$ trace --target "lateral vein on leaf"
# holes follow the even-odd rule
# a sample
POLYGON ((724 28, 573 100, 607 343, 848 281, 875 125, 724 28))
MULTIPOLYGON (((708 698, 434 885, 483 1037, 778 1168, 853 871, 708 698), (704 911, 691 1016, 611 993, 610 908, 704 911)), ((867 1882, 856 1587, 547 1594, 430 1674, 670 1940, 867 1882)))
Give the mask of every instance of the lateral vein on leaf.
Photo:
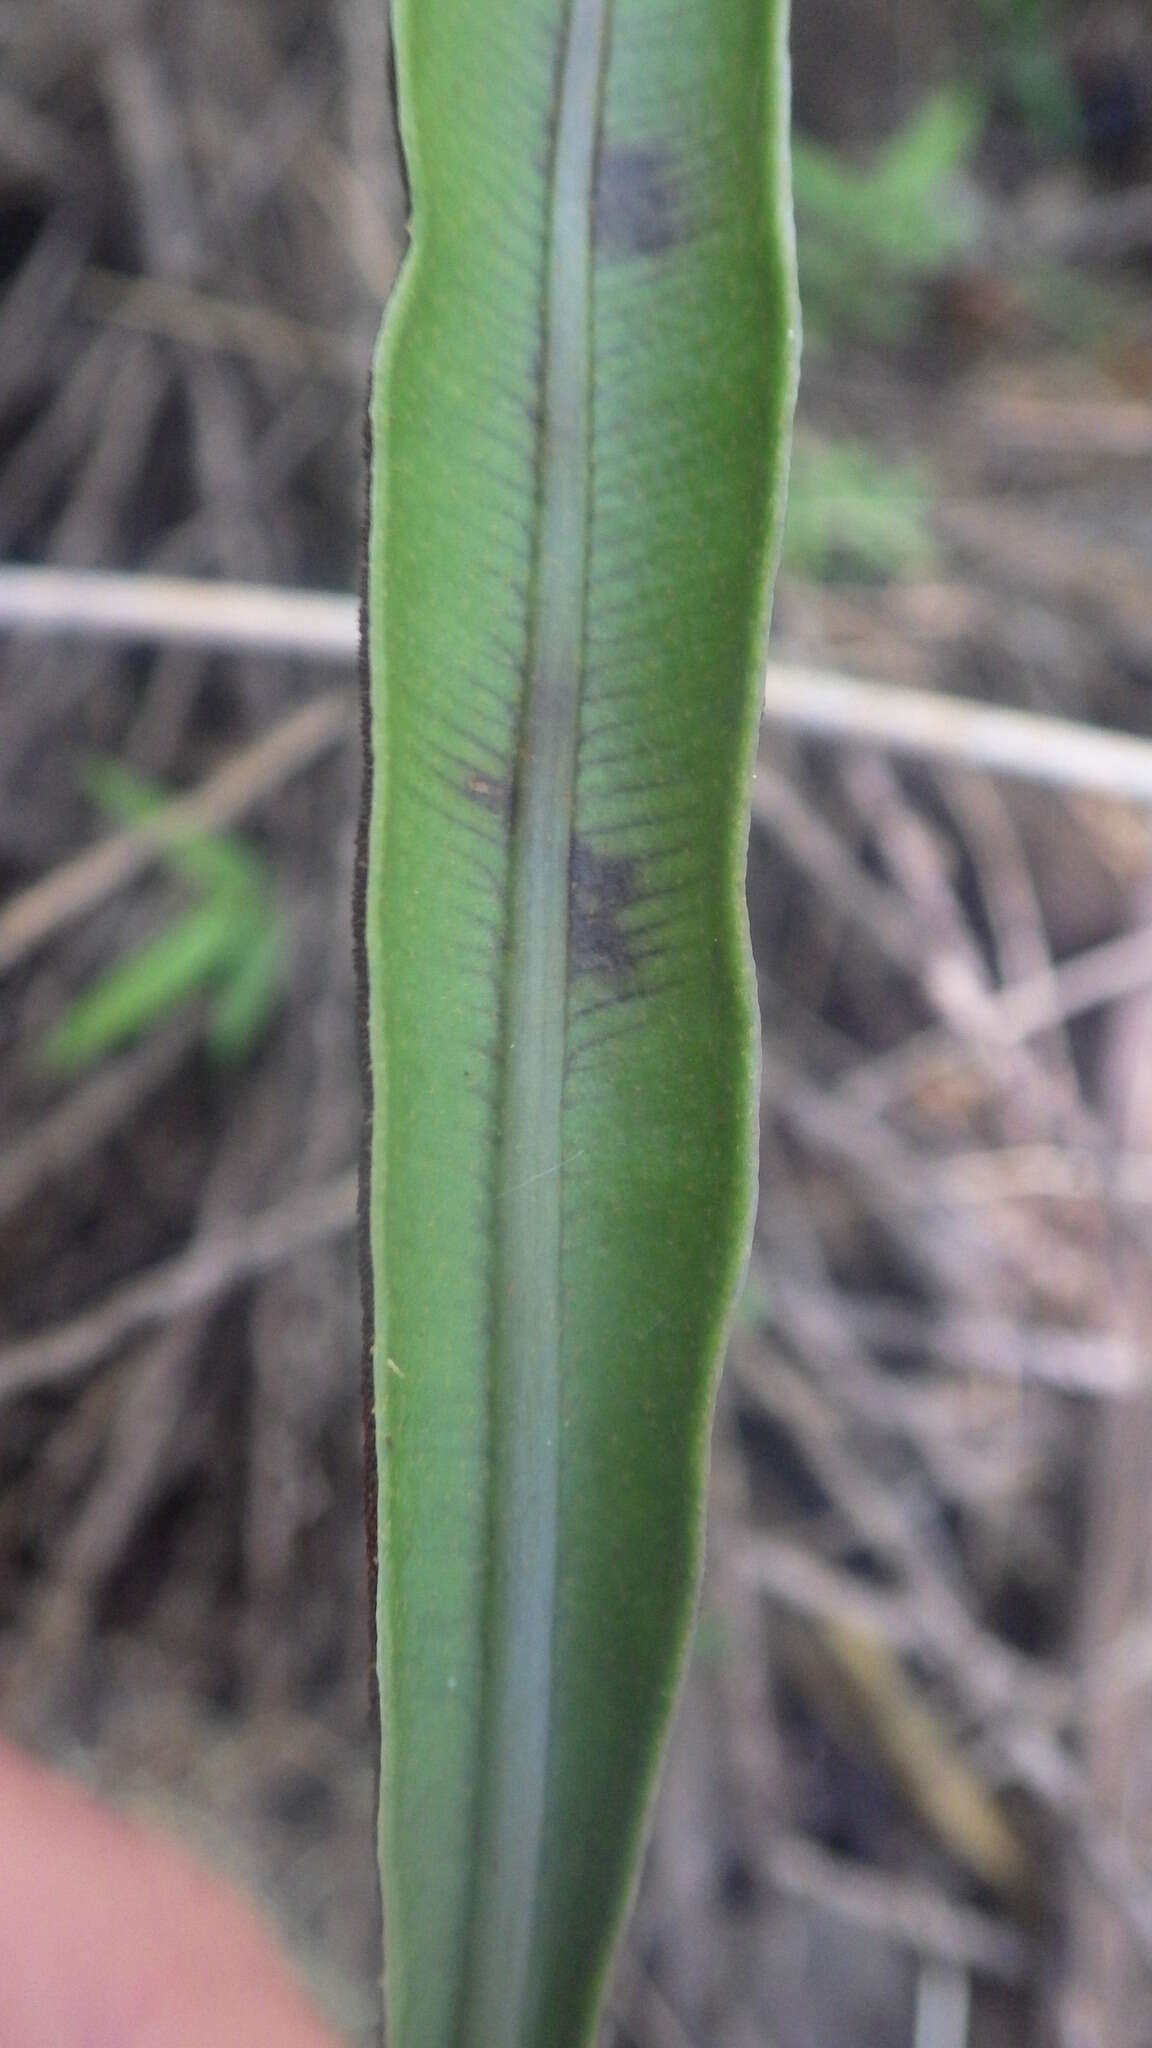
POLYGON ((504 1011, 505 1058, 498 1176, 490 1616, 479 1870, 462 2026, 466 2048, 518 2048, 527 2025, 534 1896, 545 1822, 558 1547, 561 1282, 562 1129, 569 946, 569 889, 586 622, 592 392, 592 293, 595 181, 612 0, 570 0, 559 43, 545 254, 534 575, 513 812, 504 1011))

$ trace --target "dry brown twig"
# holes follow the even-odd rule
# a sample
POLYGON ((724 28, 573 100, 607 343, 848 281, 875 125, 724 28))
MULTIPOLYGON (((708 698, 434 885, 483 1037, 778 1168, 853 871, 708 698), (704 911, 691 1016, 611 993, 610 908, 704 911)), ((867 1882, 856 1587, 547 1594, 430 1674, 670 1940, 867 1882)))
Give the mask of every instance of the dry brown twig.
POLYGON ((179 1026, 157 1035, 102 1068, 40 1116, 26 1134, 10 1143, 0 1163, 0 1220, 13 1212, 31 1197, 43 1183, 67 1170, 110 1134, 121 1128, 131 1113, 173 1073, 195 1038, 191 1026, 179 1026))
POLYGON ((94 1365, 140 1329, 168 1321, 211 1300, 307 1247, 352 1230, 356 1221, 358 1176, 354 1169, 323 1186, 298 1193, 253 1218, 238 1220, 226 1231, 196 1240, 185 1253, 157 1266, 66 1323, 0 1346, 0 1399, 67 1381, 94 1365))
MULTIPOLYGON (((1145 989, 1152 980, 1152 931, 1143 928, 1103 942, 1054 967, 989 993, 988 1009, 1001 1042, 1018 1045, 1084 1013, 1145 989)), ((952 1033, 934 1025, 905 1039, 891 1054, 865 1057, 838 1085, 859 1111, 875 1114, 888 1109, 930 1081, 972 1062, 973 1046, 959 1042, 952 1033)))
POLYGON ((896 1601, 907 1601, 920 1648, 934 1654, 950 1671, 963 1671, 966 1694, 978 1702, 982 1718, 1020 1713, 1058 1722, 1070 1712, 1073 1702, 1069 1688, 1044 1667, 995 1640, 968 1611, 940 1539, 905 1506, 898 1491, 879 1482, 845 1439, 845 1422, 826 1400, 778 1355, 768 1364, 750 1342, 737 1338, 733 1346, 733 1360, 742 1381, 764 1405, 785 1422, 833 1502, 860 1539, 900 1574, 901 1588, 896 1601))
POLYGON ((787 1895, 804 1900, 920 1954, 965 1967, 979 1976, 1011 1985, 1029 1981, 1038 1959, 1028 1938, 1008 1922, 953 1901, 924 1882, 910 1882, 823 1849, 803 1838, 781 1833, 768 1848, 768 1864, 772 1881, 787 1895))
MULTIPOLYGON (((768 668, 763 715, 771 722, 816 737, 826 737, 1129 801, 1152 803, 1152 743, 1140 737, 958 697, 852 678, 831 671, 772 663, 768 668)), ((173 642, 223 650, 294 654, 300 658, 348 663, 355 659, 358 643, 357 602, 351 596, 205 581, 5 566, 0 569, 0 626, 69 637, 99 635, 124 641, 173 642)))

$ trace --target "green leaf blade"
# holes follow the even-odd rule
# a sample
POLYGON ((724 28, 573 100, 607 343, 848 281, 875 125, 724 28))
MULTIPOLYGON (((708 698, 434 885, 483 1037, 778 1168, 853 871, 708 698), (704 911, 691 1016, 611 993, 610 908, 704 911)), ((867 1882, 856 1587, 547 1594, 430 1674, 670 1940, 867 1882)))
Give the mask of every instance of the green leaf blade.
POLYGON ((215 903, 197 906, 122 963, 110 969, 95 987, 76 999, 45 1042, 40 1055, 45 1066, 63 1073, 79 1072, 170 1016, 214 979, 231 953, 232 929, 228 913, 215 903))
POLYGON ((781 19, 760 0, 620 5, 408 3, 397 25, 415 240, 378 360, 369 599, 373 771, 366 920, 374 1124, 369 1195, 380 1496, 379 1669, 386 1738, 382 1833, 392 2039, 401 2048, 566 2048, 584 2040, 632 1869, 658 1742, 674 1693, 695 1594, 706 1432, 718 1354, 746 1250, 754 1157, 755 1021, 741 883, 769 567, 775 552, 793 374, 781 19))

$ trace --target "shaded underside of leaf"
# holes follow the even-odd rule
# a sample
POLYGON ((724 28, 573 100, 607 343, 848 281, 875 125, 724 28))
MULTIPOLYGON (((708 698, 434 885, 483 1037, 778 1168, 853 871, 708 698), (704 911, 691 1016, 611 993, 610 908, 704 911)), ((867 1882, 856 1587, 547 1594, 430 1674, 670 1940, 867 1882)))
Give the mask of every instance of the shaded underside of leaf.
POLYGON ((393 2048, 571 2048, 585 2040, 633 1866, 658 1743, 674 1694, 695 1595, 706 1435, 717 1359, 747 1245, 755 1142, 755 1015, 742 890, 747 798, 794 371, 782 8, 768 0, 399 0, 396 25, 401 111, 413 196, 413 245, 385 327, 374 386, 369 598, 371 794, 365 924, 373 1125, 367 1197, 373 1276, 379 1535, 378 1653, 385 1740, 381 1828, 393 2048))

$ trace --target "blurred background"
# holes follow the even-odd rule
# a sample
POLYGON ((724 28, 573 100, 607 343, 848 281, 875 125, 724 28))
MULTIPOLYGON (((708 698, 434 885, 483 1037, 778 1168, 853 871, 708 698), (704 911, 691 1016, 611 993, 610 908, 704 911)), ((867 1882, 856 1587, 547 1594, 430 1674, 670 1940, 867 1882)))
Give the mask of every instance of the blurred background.
MULTIPOLYGON (((1152 2042, 1152 754, 1095 754, 1080 725, 1152 737, 1152 20, 1147 7, 1037 0, 798 0, 796 31, 797 194, 807 351, 775 659, 933 695, 940 713, 932 758, 904 731, 919 698, 886 699, 884 747, 812 734, 800 712, 765 725, 749 877, 765 1026, 762 1219, 718 1418, 709 1568, 697 1648, 607 2030, 612 2048, 1143 2048, 1152 2042), (1009 775, 960 699, 1066 722, 1018 728, 1009 775)), ((359 771, 346 610, 305 621, 246 600, 193 645, 170 588, 150 586, 154 628, 79 632, 68 581, 39 585, 39 624, 12 628, 13 567, 84 568, 351 592, 358 576, 365 379, 375 325, 403 244, 403 203, 388 109, 382 0, 0 0, 0 1720, 7 1731, 173 1826, 258 1892, 349 2041, 370 2038, 375 1967, 354 1190, 359 1121, 350 913, 359 771)))

